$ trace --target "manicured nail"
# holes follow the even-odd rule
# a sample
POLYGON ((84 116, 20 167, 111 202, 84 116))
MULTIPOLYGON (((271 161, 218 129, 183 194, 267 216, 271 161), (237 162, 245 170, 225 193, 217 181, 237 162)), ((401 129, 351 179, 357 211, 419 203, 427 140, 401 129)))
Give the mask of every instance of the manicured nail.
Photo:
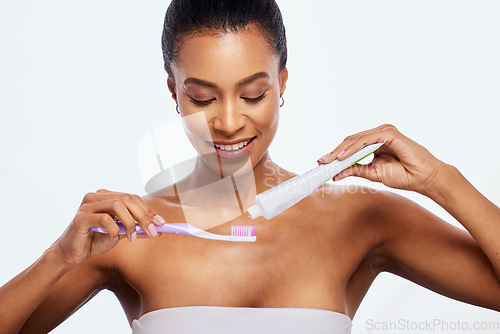
POLYGON ((330 152, 326 154, 317 160, 317 161, 321 161, 327 158, 331 155, 331 152, 330 152))
POLYGON ((345 152, 345 150, 343 150, 340 152, 339 153, 337 156, 338 158, 342 156, 345 152))
POLYGON ((130 238, 130 242, 135 242, 137 239, 137 235, 135 231, 132 233, 131 232, 130 238))
POLYGON ((166 222, 166 220, 160 216, 156 214, 153 219, 160 224, 165 224, 166 222))
POLYGON ((119 236, 117 236, 111 241, 116 242, 119 238, 119 236))
POLYGON ((158 235, 158 233, 156 229, 154 224, 149 224, 148 227, 148 229, 151 235, 152 236, 154 237, 158 235))

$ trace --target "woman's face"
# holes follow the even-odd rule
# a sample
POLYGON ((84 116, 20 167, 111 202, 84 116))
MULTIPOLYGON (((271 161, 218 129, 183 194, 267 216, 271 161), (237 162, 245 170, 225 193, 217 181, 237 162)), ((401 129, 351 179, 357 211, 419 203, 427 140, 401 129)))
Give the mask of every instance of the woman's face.
POLYGON ((207 34, 190 36, 183 39, 178 58, 172 65, 173 78, 168 79, 169 88, 178 105, 187 135, 203 160, 216 172, 221 172, 223 167, 248 165, 248 157, 254 168, 265 154, 277 130, 279 115, 280 97, 284 90, 287 77, 287 69, 279 73, 279 59, 258 29, 250 27, 235 32, 222 34, 207 34))

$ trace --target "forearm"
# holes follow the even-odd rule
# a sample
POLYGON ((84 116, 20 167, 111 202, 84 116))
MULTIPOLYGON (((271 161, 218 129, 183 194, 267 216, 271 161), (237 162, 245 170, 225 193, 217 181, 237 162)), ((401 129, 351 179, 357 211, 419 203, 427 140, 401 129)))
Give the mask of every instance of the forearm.
POLYGON ((430 191, 426 195, 440 205, 464 226, 473 237, 489 259, 492 264, 496 274, 500 278, 500 208, 490 201, 484 196, 454 167, 450 165, 444 165, 436 176, 430 191))
POLYGON ((5 333, 17 333, 24 323, 45 298, 51 289, 56 283, 70 268, 60 261, 56 254, 55 250, 51 248, 44 253, 35 263, 19 274, 0 288, 0 322, 5 333))

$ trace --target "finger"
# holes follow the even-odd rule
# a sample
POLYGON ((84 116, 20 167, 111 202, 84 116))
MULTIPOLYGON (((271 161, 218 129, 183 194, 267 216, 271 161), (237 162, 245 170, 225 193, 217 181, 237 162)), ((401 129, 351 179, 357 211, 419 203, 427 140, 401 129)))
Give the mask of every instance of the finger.
POLYGON ((137 239, 136 226, 136 221, 126 204, 120 199, 114 198, 94 203, 87 203, 84 209, 91 212, 95 214, 103 213, 107 213, 113 221, 115 220, 111 217, 116 217, 120 220, 123 225, 126 234, 128 239, 133 242, 137 239))
POLYGON ((146 205, 140 196, 135 194, 132 194, 132 195, 137 202, 149 215, 153 217, 153 223, 156 225, 162 225, 166 223, 165 219, 159 215, 154 212, 153 210, 146 206, 146 205))
POLYGON ((95 192, 100 193, 111 193, 114 192, 106 189, 105 189, 100 189, 95 192))
POLYGON ((349 144, 351 142, 360 135, 359 134, 355 134, 347 137, 334 149, 318 159, 317 158, 317 162, 320 164, 324 164, 329 163, 333 161, 337 158, 337 156, 344 152, 345 146, 346 148, 349 144))
POLYGON ((382 182, 379 176, 378 167, 374 165, 355 164, 336 175, 333 179, 333 181, 339 181, 345 178, 350 176, 354 176, 364 178, 374 182, 382 182))
POLYGON ((110 215, 105 213, 97 214, 93 214, 85 212, 79 212, 74 219, 74 224, 79 228, 87 232, 92 227, 98 227, 104 229, 113 239, 119 235, 120 230, 116 223, 110 215))
POLYGON ((364 178, 374 182, 379 182, 383 183, 389 177, 394 174, 395 169, 400 168, 400 164, 396 157, 390 154, 377 154, 374 158, 369 164, 356 164, 336 175, 333 179, 334 181, 338 181, 346 177, 351 176, 355 176, 364 178))
POLYGON ((155 227, 155 223, 154 216, 155 218, 155 213, 147 208, 142 201, 139 196, 135 195, 128 194, 124 194, 120 199, 126 204, 127 208, 132 215, 139 226, 149 237, 157 236, 157 232, 155 227))
MULTIPOLYGON (((351 152, 346 152, 353 144, 357 142, 362 138, 366 138, 366 136, 375 133, 377 133, 382 130, 386 130, 389 128, 396 128, 389 124, 385 124, 378 127, 360 132, 345 138, 342 143, 338 145, 335 149, 317 160, 318 164, 329 163, 333 161, 338 158, 342 161, 343 160, 357 151, 351 152), (338 157, 342 156, 341 159, 338 157)), ((370 143, 366 143, 364 146, 368 145, 370 143)), ((363 147, 359 147, 358 150, 362 148, 363 147)))
POLYGON ((380 143, 386 143, 383 145, 390 145, 396 136, 400 135, 400 134, 395 127, 388 125, 389 126, 362 135, 348 143, 343 149, 336 157, 340 160, 344 160, 364 147, 371 144, 380 143))
POLYGON ((104 199, 111 198, 114 196, 112 195, 117 193, 104 189, 100 189, 95 192, 90 192, 85 195, 82 201, 82 204, 88 203, 92 203, 100 201, 104 199))
POLYGON ((105 189, 100 189, 93 193, 89 193, 84 197, 84 201, 81 203, 96 202, 117 197, 122 198, 127 198, 132 196, 141 207, 145 211, 154 219, 153 223, 157 225, 162 225, 166 223, 165 219, 158 215, 151 209, 145 204, 141 197, 135 194, 131 194, 127 193, 110 191, 105 189))
MULTIPOLYGON (((119 215, 116 216, 122 221, 127 232, 127 234, 130 240, 136 240, 135 225, 135 221, 149 237, 153 237, 157 235, 157 231, 153 224, 158 223, 158 218, 155 219, 156 215, 152 210, 147 207, 138 195, 128 194, 129 193, 111 192, 106 190, 100 189, 96 195, 102 202, 104 199, 113 200, 119 199, 123 202, 133 218, 131 219, 127 214, 123 217, 119 215)), ((121 205, 114 203, 120 207, 116 209, 121 209, 121 205)))
POLYGON ((117 243, 119 241, 126 238, 126 235, 122 234, 120 234, 115 238, 117 243))
POLYGON ((109 190, 105 189, 100 189, 95 192, 90 192, 85 195, 82 201, 82 205, 86 203, 91 203, 100 201, 104 199, 112 198, 117 192, 113 192, 109 190))

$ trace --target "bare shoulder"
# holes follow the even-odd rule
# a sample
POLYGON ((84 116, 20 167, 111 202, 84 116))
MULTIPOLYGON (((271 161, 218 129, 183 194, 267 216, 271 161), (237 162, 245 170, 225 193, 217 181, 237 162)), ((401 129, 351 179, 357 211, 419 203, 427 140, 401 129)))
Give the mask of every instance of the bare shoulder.
POLYGON ((387 269, 387 259, 383 250, 384 244, 399 234, 403 234, 415 225, 417 221, 428 218, 432 214, 414 202, 405 197, 392 192, 363 186, 353 185, 340 186, 333 184, 325 184, 316 191, 311 199, 311 207, 323 214, 320 220, 326 229, 333 227, 337 236, 340 231, 348 243, 357 245, 355 249, 350 245, 345 245, 355 252, 359 252, 358 257, 362 257, 366 261, 370 261, 377 271, 383 271, 387 269), (411 214, 413 218, 411 222, 404 218, 411 214))
POLYGON ((375 224, 379 227, 388 226, 396 221, 409 210, 414 210, 427 211, 416 203, 405 197, 390 191, 376 189, 364 186, 354 185, 348 185, 342 186, 329 184, 325 184, 317 190, 314 196, 316 202, 326 208, 330 217, 336 217, 340 215, 344 215, 357 219, 352 219, 352 224, 366 227, 366 224, 375 224), (395 219, 387 219, 391 217, 395 219))
POLYGON ((333 219, 341 219, 346 224, 351 240, 356 240, 360 246, 365 248, 366 259, 370 259, 378 271, 388 271, 404 277, 402 266, 407 266, 418 258, 427 259, 433 255, 429 250, 439 248, 442 252, 460 245, 464 249, 471 249, 476 248, 475 242, 468 232, 450 224, 417 203, 404 196, 388 191, 356 186, 339 187, 334 185, 325 185, 330 188, 323 191, 324 201, 334 203, 327 208, 327 215, 333 219))
POLYGON ((367 224, 375 224, 378 216, 386 208, 393 208, 399 205, 408 205, 410 201, 404 197, 391 192, 358 185, 346 185, 324 184, 314 193, 312 198, 315 206, 321 207, 328 217, 335 219, 343 218, 349 219, 351 227, 366 227, 367 224))

